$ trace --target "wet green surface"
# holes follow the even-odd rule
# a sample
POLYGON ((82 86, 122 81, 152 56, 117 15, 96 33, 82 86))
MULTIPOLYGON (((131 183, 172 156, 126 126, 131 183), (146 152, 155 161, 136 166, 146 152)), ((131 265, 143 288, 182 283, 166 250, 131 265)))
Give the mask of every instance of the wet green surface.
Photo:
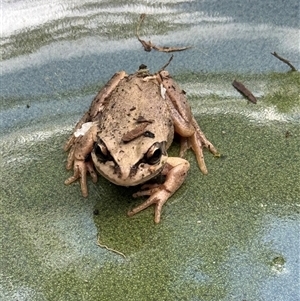
MULTIPOLYGON (((1 213, 0 299, 5 301, 18 300, 106 300, 273 301, 299 301, 300 184, 300 77, 298 72, 287 72, 288 68, 269 54, 276 47, 284 49, 294 57, 293 46, 290 40, 295 31, 292 15, 287 12, 289 27, 281 27, 282 17, 270 25, 272 17, 262 18, 263 10, 250 6, 258 13, 255 25, 236 21, 245 17, 242 10, 231 19, 227 11, 232 5, 231 1, 218 7, 223 15, 200 13, 203 9, 212 10, 212 2, 203 6, 199 3, 172 3, 167 6, 129 3, 127 7, 131 12, 124 17, 119 10, 119 1, 108 4, 87 2, 74 11, 82 13, 94 9, 94 14, 79 18, 64 18, 13 34, 2 46, 4 50, 0 113, 1 123, 1 181, 0 185, 1 213), (153 208, 149 208, 131 218, 127 217, 127 211, 144 200, 130 197, 138 188, 117 187, 101 177, 96 185, 89 182, 89 198, 81 197, 79 185, 64 186, 63 181, 71 175, 65 170, 66 154, 61 150, 73 126, 87 108, 96 92, 114 72, 123 69, 133 73, 141 63, 147 64, 151 71, 157 71, 170 56, 160 53, 144 53, 134 37, 132 22, 145 7, 153 13, 146 22, 144 34, 154 36, 154 41, 196 45, 192 50, 176 54, 168 69, 187 94, 196 118, 205 134, 221 153, 221 158, 215 158, 208 152, 204 152, 209 174, 205 176, 199 171, 194 155, 190 150, 186 156, 191 165, 187 180, 164 206, 160 225, 153 224, 153 208), (256 105, 246 101, 231 85, 234 79, 242 82, 259 98, 256 105), (109 4, 111 11, 102 29, 97 27, 108 14, 97 10, 105 9, 109 4), (97 244, 98 239, 110 249, 101 248, 97 244), (267 22, 261 27, 256 23, 263 19, 267 22), (177 13, 178 6, 188 14, 177 13), (124 257, 109 249, 123 252, 124 257)), ((178 154, 179 146, 176 141, 168 153, 174 157, 178 154)), ((275 11, 280 8, 279 2, 271 8, 275 11)), ((286 7, 295 8, 295 2, 286 7)))
MULTIPOLYGON (((63 168, 66 157, 61 148, 68 134, 59 134, 45 139, 29 139, 30 133, 22 137, 15 133, 6 138, 1 186, 3 240, 1 265, 5 274, 4 291, 9 291, 10 286, 17 288, 18 294, 30 296, 30 300, 94 300, 98 298, 122 300, 195 300, 227 300, 263 300, 262 292, 270 296, 265 300, 271 300, 274 293, 283 294, 288 287, 290 295, 296 300, 299 268, 299 178, 300 167, 299 158, 299 122, 249 121, 242 113, 263 111, 269 108, 268 97, 255 106, 238 97, 234 100, 193 98, 192 104, 196 109, 199 102, 207 102, 206 109, 217 108, 228 112, 232 106, 241 113, 199 114, 197 118, 203 130, 223 154, 219 160, 206 151, 205 158, 210 173, 206 176, 201 175, 191 151, 187 156, 192 166, 186 182, 164 207, 161 225, 154 225, 152 207, 132 218, 126 216, 127 210, 142 200, 132 200, 131 195, 136 189, 118 187, 101 178, 95 186, 90 183, 90 195, 86 200, 81 197, 78 185, 64 187, 63 182, 70 174, 63 168), (125 254, 126 258, 96 246, 98 233, 102 243, 125 254), (97 208, 100 214, 93 214, 97 208)), ((283 111, 299 110, 296 97, 295 102, 283 111)), ((178 151, 178 146, 171 148, 171 154, 175 155, 178 151)))

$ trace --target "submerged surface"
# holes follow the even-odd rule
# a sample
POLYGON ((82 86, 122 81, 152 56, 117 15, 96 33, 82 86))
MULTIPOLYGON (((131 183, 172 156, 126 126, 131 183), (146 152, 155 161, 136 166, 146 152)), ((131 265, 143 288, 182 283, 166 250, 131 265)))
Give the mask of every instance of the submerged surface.
MULTIPOLYGON (((124 6, 118 1, 98 3, 72 0, 51 2, 31 1, 4 1, 3 9, 8 22, 3 25, 1 90, 2 100, 0 109, 1 131, 1 281, 0 300, 9 300, 253 300, 299 301, 300 209, 299 195, 300 151, 300 77, 298 72, 287 72, 289 67, 269 55, 273 50, 288 58, 299 70, 298 1, 285 2, 284 13, 281 1, 223 2, 205 1, 162 1, 152 5, 145 1, 126 2, 124 6), (71 174, 65 170, 66 154, 61 149, 75 123, 88 107, 93 97, 114 72, 122 69, 133 73, 142 62, 154 72, 168 61, 169 55, 155 52, 145 53, 133 34, 139 14, 144 12, 149 14, 141 31, 143 37, 161 45, 175 46, 194 45, 193 49, 176 54, 168 69, 187 94, 196 118, 204 132, 223 155, 218 159, 205 151, 205 158, 209 173, 206 177, 200 173, 192 152, 187 153, 191 168, 186 182, 164 206, 161 224, 153 225, 153 207, 129 219, 126 215, 127 211, 143 199, 134 200, 130 195, 138 189, 117 187, 101 177, 97 184, 89 183, 89 198, 83 199, 78 183, 67 187, 62 183, 71 174), (241 81, 259 98, 255 106, 243 99, 231 85, 234 79, 241 81), (126 258, 97 245, 98 238, 102 244, 125 254, 126 258)), ((178 155, 178 146, 175 142, 169 153, 178 155)))

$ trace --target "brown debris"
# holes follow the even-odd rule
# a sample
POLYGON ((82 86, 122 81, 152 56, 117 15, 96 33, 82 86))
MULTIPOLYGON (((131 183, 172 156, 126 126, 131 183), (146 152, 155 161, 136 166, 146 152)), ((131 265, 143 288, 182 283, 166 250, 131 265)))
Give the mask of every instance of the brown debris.
POLYGON ((140 115, 136 120, 137 123, 146 123, 144 122, 148 123, 152 123, 155 121, 153 120, 149 120, 144 117, 140 115))
POLYGON ((286 131, 285 136, 285 138, 288 138, 292 136, 290 132, 288 131, 286 131))
POLYGON ((146 120, 141 122, 140 123, 137 127, 132 130, 128 132, 123 135, 122 140, 125 143, 127 143, 145 134, 145 128, 149 125, 147 124, 152 123, 146 120))
POLYGON ((183 51, 188 49, 192 47, 193 46, 179 47, 174 47, 162 46, 158 46, 154 44, 150 41, 146 42, 148 41, 142 40, 139 36, 139 29, 144 20, 146 16, 146 14, 142 14, 141 13, 140 18, 136 31, 136 35, 138 40, 139 40, 143 47, 145 51, 149 52, 153 49, 162 52, 167 52, 167 53, 179 51, 183 51))
POLYGON ((242 83, 235 80, 234 80, 232 84, 234 88, 238 91, 250 101, 255 104, 257 103, 257 99, 256 98, 242 83))
POLYGON ((286 59, 280 56, 275 52, 274 52, 270 54, 274 55, 273 56, 277 58, 281 61, 288 65, 291 69, 291 71, 297 71, 297 69, 286 59))

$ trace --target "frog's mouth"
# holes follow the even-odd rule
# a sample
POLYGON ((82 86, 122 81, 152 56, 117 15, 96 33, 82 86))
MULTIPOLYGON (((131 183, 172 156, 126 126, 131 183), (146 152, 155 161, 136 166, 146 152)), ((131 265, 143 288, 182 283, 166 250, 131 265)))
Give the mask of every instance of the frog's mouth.
POLYGON ((113 158, 102 141, 99 143, 95 143, 94 148, 91 154, 92 155, 92 159, 97 170, 100 174, 115 184, 123 186, 134 186, 143 183, 156 176, 161 172, 167 160, 166 146, 166 142, 155 142, 142 157, 138 162, 132 165, 131 162, 121 161, 113 158), (120 161, 120 164, 116 163, 120 161))

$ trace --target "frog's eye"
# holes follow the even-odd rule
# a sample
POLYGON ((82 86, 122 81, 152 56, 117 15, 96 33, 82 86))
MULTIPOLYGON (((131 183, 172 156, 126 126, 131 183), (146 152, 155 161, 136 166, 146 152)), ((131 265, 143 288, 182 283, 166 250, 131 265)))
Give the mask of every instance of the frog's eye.
POLYGON ((150 147, 145 156, 147 164, 154 165, 160 162, 160 161, 162 154, 165 154, 165 144, 164 142, 160 143, 156 142, 150 147))
POLYGON ((105 145, 101 140, 99 143, 94 143, 94 152, 97 157, 98 158, 100 162, 105 163, 107 161, 111 160, 111 156, 105 145))

